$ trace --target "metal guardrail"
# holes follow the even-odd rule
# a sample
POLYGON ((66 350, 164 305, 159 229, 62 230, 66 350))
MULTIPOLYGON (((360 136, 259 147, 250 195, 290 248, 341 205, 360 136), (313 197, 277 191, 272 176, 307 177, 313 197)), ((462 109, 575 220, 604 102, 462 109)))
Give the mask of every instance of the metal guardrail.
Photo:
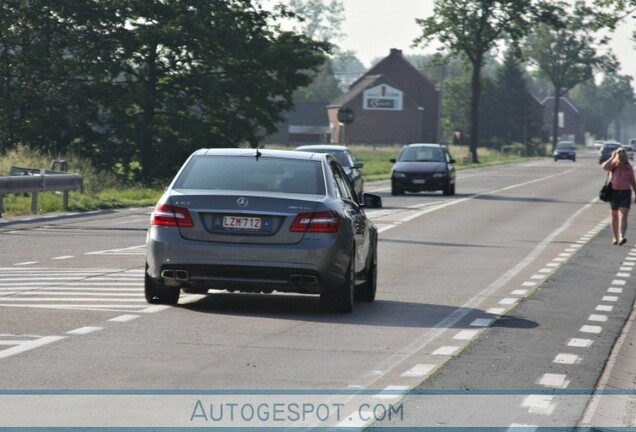
POLYGON ((6 177, 0 177, 0 217, 2 217, 4 195, 18 193, 32 193, 31 212, 37 214, 37 208, 38 192, 47 192, 51 191, 60 192, 64 192, 63 197, 64 209, 68 211, 68 191, 81 189, 83 185, 83 178, 78 174, 74 174, 43 169, 39 169, 12 167, 10 171, 11 175, 6 177))

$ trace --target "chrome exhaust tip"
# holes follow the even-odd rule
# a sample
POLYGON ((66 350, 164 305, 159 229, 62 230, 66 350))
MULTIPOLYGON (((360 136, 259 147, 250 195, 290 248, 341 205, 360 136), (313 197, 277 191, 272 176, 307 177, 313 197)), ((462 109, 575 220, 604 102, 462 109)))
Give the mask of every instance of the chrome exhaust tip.
POLYGON ((188 281, 189 279, 189 272, 185 270, 176 270, 175 273, 175 278, 180 281, 188 281))
POLYGON ((163 270, 161 273, 161 277, 165 279, 175 279, 175 270, 163 270))

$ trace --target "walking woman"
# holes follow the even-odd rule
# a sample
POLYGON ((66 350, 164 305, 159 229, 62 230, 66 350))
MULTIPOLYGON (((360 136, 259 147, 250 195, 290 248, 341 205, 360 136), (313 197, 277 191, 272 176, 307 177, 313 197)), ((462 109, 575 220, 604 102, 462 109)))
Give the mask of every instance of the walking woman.
POLYGON ((613 245, 623 245, 627 241, 625 237, 628 223, 628 218, 631 202, 631 190, 635 191, 635 204, 636 202, 636 182, 633 168, 624 149, 620 147, 613 152, 611 157, 602 164, 602 168, 610 173, 613 191, 610 201, 611 215, 611 226, 613 234, 613 245))

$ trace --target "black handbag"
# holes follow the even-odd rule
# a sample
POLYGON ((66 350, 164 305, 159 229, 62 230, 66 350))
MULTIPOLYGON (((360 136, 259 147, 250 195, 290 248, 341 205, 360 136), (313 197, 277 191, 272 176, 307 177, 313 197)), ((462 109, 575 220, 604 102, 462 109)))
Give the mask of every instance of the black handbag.
POLYGON ((609 172, 605 183, 602 187, 599 193, 599 199, 604 202, 608 202, 611 198, 612 192, 613 192, 612 181, 611 183, 609 176, 609 172))

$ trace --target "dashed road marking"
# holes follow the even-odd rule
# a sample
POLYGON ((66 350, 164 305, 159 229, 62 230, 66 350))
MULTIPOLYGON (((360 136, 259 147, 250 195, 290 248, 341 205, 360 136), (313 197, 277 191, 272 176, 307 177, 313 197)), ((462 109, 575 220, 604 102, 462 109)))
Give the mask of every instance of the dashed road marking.
POLYGON ((401 374, 402 377, 423 377, 429 374, 435 369, 436 365, 432 364, 417 364, 416 366, 401 374))
POLYGON ((573 338, 568 341, 567 345, 571 347, 587 348, 593 345, 593 341, 589 339, 573 338))
POLYGON ((77 329, 73 330, 67 332, 67 334, 74 335, 83 335, 99 331, 103 329, 102 327, 82 327, 77 329))

